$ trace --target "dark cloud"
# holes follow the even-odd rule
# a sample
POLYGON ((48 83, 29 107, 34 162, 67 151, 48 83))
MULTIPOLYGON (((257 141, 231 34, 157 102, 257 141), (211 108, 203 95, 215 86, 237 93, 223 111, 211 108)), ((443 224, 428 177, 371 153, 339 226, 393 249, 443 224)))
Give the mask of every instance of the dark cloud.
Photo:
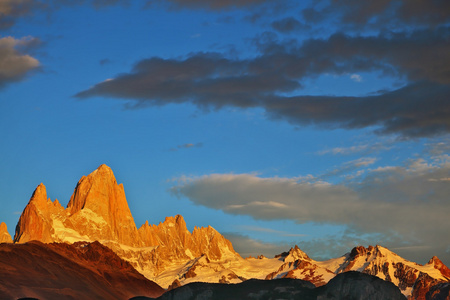
POLYGON ((280 20, 274 21, 271 24, 272 28, 277 31, 283 33, 289 33, 298 31, 303 30, 307 30, 311 27, 307 25, 302 23, 296 19, 292 17, 288 17, 280 20))
POLYGON ((35 10, 41 10, 46 8, 48 6, 44 2, 32 0, 3 0, 0 4, 0 29, 8 28, 14 25, 17 18, 32 15, 35 10))
POLYGON ((352 129, 378 126, 377 132, 383 134, 400 134, 405 137, 420 137, 437 135, 450 132, 450 102, 448 101, 450 93, 450 85, 445 85, 427 82, 419 82, 407 86, 403 88, 376 96, 356 97, 310 96, 300 96, 288 98, 275 98, 265 103, 265 110, 271 118, 286 120, 294 124, 306 125, 313 124, 329 128, 343 128, 352 129))
POLYGON ((324 127, 349 129, 376 126, 379 133, 394 133, 409 137, 430 136, 450 131, 450 105, 448 98, 450 91, 450 27, 441 27, 434 29, 426 29, 405 33, 387 33, 374 36, 353 36, 337 33, 325 39, 308 39, 300 45, 294 40, 279 42, 272 34, 264 34, 254 42, 260 54, 253 58, 243 59, 231 59, 219 53, 195 53, 184 59, 164 59, 155 57, 138 62, 131 72, 103 82, 77 94, 79 98, 101 96, 135 100, 133 107, 172 103, 191 102, 203 108, 220 108, 224 106, 233 106, 242 108, 263 107, 271 118, 286 120, 294 124, 306 125, 313 124, 324 127), (296 96, 302 86, 302 80, 326 73, 341 75, 350 73, 378 71, 404 80, 409 83, 401 88, 376 95, 354 97, 320 96, 296 96))
POLYGON ((16 39, 11 37, 0 38, 0 88, 10 83, 22 80, 29 72, 38 68, 40 64, 38 60, 24 53, 19 50, 29 50, 35 47, 39 43, 39 39, 31 38, 16 39))
MULTIPOLYGON (((152 5, 156 3, 169 3, 173 5, 178 8, 208 9, 215 10, 227 9, 232 8, 236 8, 249 7, 269 3, 276 3, 276 1, 270 0, 167 0, 151 0, 147 1, 147 5, 152 5)), ((286 0, 282 0, 281 2, 287 2, 286 0)))
POLYGON ((126 5, 132 2, 129 0, 49 0, 2 0, 0 3, 0 29, 5 29, 13 26, 18 18, 28 17, 32 16, 38 12, 50 13, 58 9, 63 6, 69 6, 89 4, 98 9, 104 7, 121 4, 126 5))
POLYGON ((279 77, 273 77, 270 71, 253 70, 250 61, 228 59, 219 54, 213 53, 198 53, 183 60, 153 58, 141 61, 134 67, 131 73, 122 75, 114 79, 103 82, 86 91, 81 92, 75 96, 82 98, 93 96, 107 96, 127 99, 128 98, 139 100, 137 105, 162 105, 168 103, 179 103, 187 101, 191 101, 202 107, 212 107, 219 108, 225 106, 250 107, 257 106, 261 95, 271 93, 275 90, 280 91, 288 91, 300 86, 295 80, 279 77))
POLYGON ((381 27, 390 27, 394 28, 397 26, 407 24, 411 25, 432 26, 436 26, 450 22, 450 2, 446 0, 435 0, 431 1, 421 0, 414 1, 408 0, 370 0, 366 1, 350 0, 339 1, 337 0, 326 1, 320 1, 326 4, 319 9, 312 7, 305 9, 302 13, 306 21, 315 22, 319 22, 327 18, 333 18, 338 15, 338 23, 353 25, 359 27, 363 25, 369 25, 381 27))

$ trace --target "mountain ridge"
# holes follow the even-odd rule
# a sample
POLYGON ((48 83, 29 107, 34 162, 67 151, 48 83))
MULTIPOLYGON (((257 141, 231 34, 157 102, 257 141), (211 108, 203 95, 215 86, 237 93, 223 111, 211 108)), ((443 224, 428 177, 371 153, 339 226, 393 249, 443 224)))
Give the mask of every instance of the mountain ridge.
POLYGON ((237 283, 253 278, 260 279, 295 278, 310 281, 316 286, 323 286, 339 274, 350 271, 356 271, 369 274, 394 283, 405 295, 418 299, 424 299, 426 293, 435 284, 450 282, 450 270, 436 257, 432 257, 426 265, 420 265, 406 260, 383 246, 356 247, 343 256, 325 261, 316 261, 311 258, 296 245, 287 252, 271 259, 263 257, 243 259, 234 249, 232 243, 212 227, 197 227, 191 232, 187 229, 185 219, 180 215, 168 217, 157 225, 152 225, 147 221, 137 229, 127 202, 122 184, 118 184, 111 169, 104 164, 88 175, 80 178, 66 208, 62 207, 58 200, 47 199, 46 187, 42 183, 37 186, 19 219, 13 242, 19 244, 34 240, 38 240, 45 243, 72 243, 82 241, 91 242, 98 241, 112 250, 120 257, 127 261, 144 276, 165 288, 183 285, 198 281, 206 282, 237 283))

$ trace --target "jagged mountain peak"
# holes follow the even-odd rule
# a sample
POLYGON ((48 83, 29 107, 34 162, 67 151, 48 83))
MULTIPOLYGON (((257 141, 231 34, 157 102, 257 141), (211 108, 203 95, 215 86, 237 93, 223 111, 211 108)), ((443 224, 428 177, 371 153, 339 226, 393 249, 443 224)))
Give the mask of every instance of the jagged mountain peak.
POLYGON ((47 203, 47 189, 43 183, 41 182, 36 188, 31 196, 29 203, 33 203, 35 205, 39 207, 41 206, 45 206, 47 203))
POLYGON ((427 264, 428 265, 432 265, 433 267, 441 272, 441 274, 450 280, 450 270, 437 256, 433 256, 427 264))
MULTIPOLYGON (((99 206, 105 205, 112 201, 116 193, 120 193, 123 189, 123 185, 118 185, 112 170, 107 166, 103 164, 87 176, 82 176, 78 182, 73 194, 67 206, 67 208, 71 214, 75 213, 86 207, 100 210, 99 206)), ((123 203, 123 199, 121 199, 123 203)))
POLYGON ((2 222, 0 224, 0 243, 11 243, 13 242, 12 238, 7 229, 7 227, 6 223, 2 222))
POLYGON ((164 222, 159 224, 161 224, 171 227, 175 226, 180 229, 182 230, 186 229, 187 231, 186 223, 182 215, 178 214, 175 217, 171 216, 166 217, 164 222))
MULTIPOLYGON (((148 220, 137 230, 126 200, 123 185, 118 184, 111 169, 105 165, 100 165, 96 170, 80 179, 65 210, 56 199, 53 203, 47 196, 46 188, 42 183, 37 186, 17 225, 14 241, 21 243, 32 240, 38 240, 45 243, 58 242, 99 241, 125 259, 147 277, 156 280, 166 288, 177 278, 184 283, 196 280, 203 280, 207 275, 210 282, 238 282, 251 278, 298 278, 308 280, 318 286, 323 285, 336 275, 348 271, 357 271, 374 275, 397 285, 406 294, 410 296, 418 281, 422 286, 421 291, 425 291, 433 284, 450 280, 450 270, 435 256, 424 266, 407 261, 388 249, 379 245, 366 247, 358 246, 342 257, 321 262, 312 259, 296 245, 287 252, 281 254, 272 259, 265 258, 244 260, 234 251, 232 243, 212 227, 194 227, 192 233, 188 230, 184 219, 180 214, 168 217, 157 225, 150 225, 148 220), (187 273, 183 280, 178 275, 187 273), (192 266, 187 270, 185 266, 192 266)), ((5 226, 0 225, 0 234, 5 226)))
POLYGON ((293 262, 299 260, 310 260, 309 256, 304 252, 296 245, 294 247, 290 249, 287 255, 284 259, 284 262, 293 262))
POLYGON ((378 245, 374 246, 370 245, 367 248, 363 246, 357 246, 352 249, 350 253, 346 254, 349 260, 354 260, 360 257, 363 257, 364 259, 371 260, 385 258, 389 257, 391 260, 402 259, 397 254, 385 247, 378 245))
POLYGON ((38 185, 20 218, 16 230, 14 241, 22 243, 32 240, 39 240, 45 242, 72 242, 80 240, 112 240, 125 245, 136 246, 140 244, 136 227, 125 197, 123 186, 118 185, 111 169, 105 165, 101 165, 97 169, 87 176, 83 176, 77 184, 66 209, 63 208, 57 200, 53 202, 47 198, 46 188, 42 183, 38 185))

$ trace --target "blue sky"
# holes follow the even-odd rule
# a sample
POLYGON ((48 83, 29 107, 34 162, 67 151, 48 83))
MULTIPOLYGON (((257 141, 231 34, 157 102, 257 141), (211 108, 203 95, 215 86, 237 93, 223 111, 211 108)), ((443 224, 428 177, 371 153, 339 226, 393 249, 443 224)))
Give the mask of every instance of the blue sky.
POLYGON ((146 221, 159 224, 167 216, 183 214, 189 228, 211 225, 229 238, 243 256, 261 254, 272 256, 297 244, 313 258, 324 259, 341 255, 357 245, 381 244, 410 260, 424 263, 435 254, 450 265, 450 199, 450 8, 447 1, 304 1, 248 0, 244 1, 204 0, 127 1, 123 0, 50 1, 6 0, 0 7, 0 180, 1 200, 0 221, 5 221, 12 236, 20 214, 37 185, 43 182, 51 199, 66 205, 78 180, 104 163, 112 168, 118 181, 124 185, 129 205, 138 227, 146 221))

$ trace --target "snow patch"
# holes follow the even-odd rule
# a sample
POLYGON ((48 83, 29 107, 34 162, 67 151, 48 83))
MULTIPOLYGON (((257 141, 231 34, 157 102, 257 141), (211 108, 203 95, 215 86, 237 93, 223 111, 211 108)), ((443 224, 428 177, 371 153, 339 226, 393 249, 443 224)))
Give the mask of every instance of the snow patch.
POLYGON ((65 227, 61 220, 57 219, 53 219, 53 226, 54 232, 52 236, 52 237, 55 241, 71 243, 71 244, 78 241, 86 241, 91 242, 91 240, 88 236, 84 235, 81 235, 76 231, 70 228, 65 227))

